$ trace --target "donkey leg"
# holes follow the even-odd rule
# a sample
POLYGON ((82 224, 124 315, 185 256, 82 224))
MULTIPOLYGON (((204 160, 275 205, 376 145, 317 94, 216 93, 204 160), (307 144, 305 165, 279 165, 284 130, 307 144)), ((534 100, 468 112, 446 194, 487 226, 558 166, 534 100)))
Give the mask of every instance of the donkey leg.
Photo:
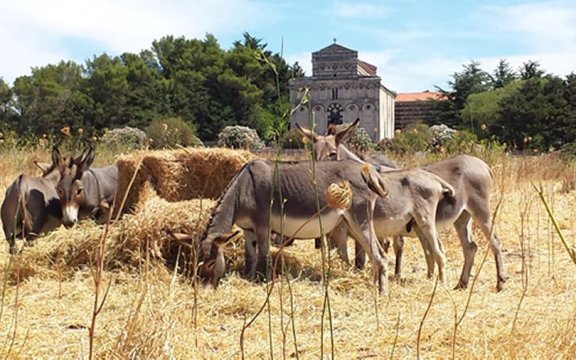
POLYGON ((356 240, 355 245, 355 257, 354 259, 355 267, 360 270, 364 269, 366 262, 366 253, 363 247, 356 240))
POLYGON ((264 280, 268 281, 272 279, 272 263, 270 253, 270 234, 267 227, 261 227, 256 230, 257 246, 258 246, 257 257, 257 261, 256 274, 263 277, 264 280))
POLYGON ((415 224, 413 228, 421 245, 422 246, 427 266, 427 278, 432 278, 434 274, 435 266, 436 262, 434 256, 433 251, 430 245, 430 241, 427 235, 424 235, 419 225, 415 224))
POLYGON ((337 247, 339 256, 346 264, 350 264, 348 253, 347 245, 348 235, 348 230, 345 225, 346 224, 341 224, 334 229, 330 234, 330 239, 329 243, 330 243, 332 247, 335 246, 337 247))
POLYGON ((499 238, 494 234, 493 229, 492 222, 488 212, 482 211, 479 215, 477 211, 474 214, 474 220, 480 228, 484 235, 489 241, 489 245, 492 252, 494 256, 496 268, 497 278, 497 291, 501 291, 503 288, 503 284, 506 282, 507 278, 504 271, 501 248, 501 244, 499 238))
MULTIPOLYGON (((380 244, 374 231, 372 220, 370 217, 368 220, 345 218, 348 226, 349 233, 355 240, 359 247, 362 247, 364 251, 363 253, 368 255, 372 263, 373 269, 374 282, 378 285, 378 288, 381 295, 386 295, 388 291, 387 264, 387 258, 380 244)), ((361 213, 365 209, 361 209, 361 213)))
MULTIPOLYGON (((437 232, 435 225, 435 221, 430 223, 422 223, 415 227, 414 229, 420 240, 427 243, 432 256, 438 266, 438 276, 440 281, 444 283, 445 273, 445 265, 446 261, 444 253, 437 232)), ((430 278, 432 274, 428 273, 430 278)), ((428 262, 428 256, 427 259, 428 262)))
POLYGON ((455 289, 466 289, 468 285, 471 271, 477 250, 477 246, 472 238, 471 217, 469 213, 463 212, 458 219, 454 222, 454 226, 460 240, 464 257, 464 263, 460 279, 455 289))
POLYGON ((395 276, 398 280, 401 276, 401 266, 403 254, 404 238, 401 236, 394 236, 393 239, 393 245, 395 256, 395 276))
POLYGON ((251 231, 244 230, 245 244, 245 267, 244 274, 245 278, 250 280, 254 279, 256 275, 257 257, 257 238, 255 233, 251 231))

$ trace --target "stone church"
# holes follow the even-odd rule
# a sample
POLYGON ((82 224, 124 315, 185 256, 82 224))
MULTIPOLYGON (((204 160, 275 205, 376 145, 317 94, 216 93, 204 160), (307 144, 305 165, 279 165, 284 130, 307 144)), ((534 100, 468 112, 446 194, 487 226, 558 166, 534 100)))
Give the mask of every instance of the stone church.
POLYGON ((312 53, 312 76, 290 80, 290 97, 292 106, 294 110, 289 121, 292 129, 298 124, 307 128, 311 128, 311 119, 314 120, 316 133, 326 134, 328 125, 333 124, 351 123, 360 118, 359 126, 365 129, 373 141, 379 141, 385 138, 394 138, 394 109, 395 93, 383 86, 376 67, 358 59, 358 52, 335 43, 312 53), (303 89, 308 89, 308 102, 302 102, 303 89))

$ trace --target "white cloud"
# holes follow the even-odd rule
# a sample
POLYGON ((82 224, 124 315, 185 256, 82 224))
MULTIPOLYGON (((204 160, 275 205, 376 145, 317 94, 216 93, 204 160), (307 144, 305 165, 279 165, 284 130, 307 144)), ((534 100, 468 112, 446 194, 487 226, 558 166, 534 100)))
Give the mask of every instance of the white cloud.
POLYGON ((510 37, 514 37, 517 41, 536 51, 576 51, 576 4, 572 2, 556 2, 531 3, 507 6, 489 6, 481 8, 481 12, 494 28, 510 37))
POLYGON ((333 10, 335 14, 340 17, 347 18, 373 18, 382 17, 391 13, 391 9, 383 5, 364 2, 352 2, 348 3, 342 2, 337 2, 334 6, 333 10))
POLYGON ((123 52, 137 52, 150 47, 152 41, 166 35, 183 36, 190 38, 203 38, 206 33, 220 34, 237 33, 247 26, 256 22, 265 23, 274 21, 275 16, 266 5, 250 0, 214 0, 208 1, 164 0, 61 0, 56 3, 42 0, 17 0, 3 3, 0 13, 0 42, 5 50, 0 58, 0 76, 10 82, 17 76, 28 74, 31 66, 43 66, 47 64, 70 59, 82 62, 89 56, 76 54, 66 41, 72 38, 86 46, 90 44, 113 54, 123 52), (263 16, 254 17, 255 12, 263 16))

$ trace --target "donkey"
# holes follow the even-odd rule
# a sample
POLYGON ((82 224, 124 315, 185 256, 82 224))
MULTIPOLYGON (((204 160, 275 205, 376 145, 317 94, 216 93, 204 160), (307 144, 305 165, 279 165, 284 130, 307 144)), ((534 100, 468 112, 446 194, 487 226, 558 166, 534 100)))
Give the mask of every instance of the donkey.
POLYGON ((25 239, 25 244, 29 246, 33 244, 37 237, 58 227, 61 223, 62 212, 55 189, 58 179, 58 172, 54 163, 49 166, 34 162, 44 172, 40 178, 22 174, 6 189, 5 197, 1 206, 0 213, 5 237, 9 245, 9 252, 13 255, 17 253, 16 238, 25 239))
MULTIPOLYGON (((370 165, 367 177, 362 170, 366 165, 353 160, 315 163, 315 179, 311 175, 311 162, 278 162, 258 160, 247 163, 231 182, 214 210, 201 244, 204 261, 201 271, 206 283, 216 286, 224 271, 221 247, 234 223, 244 230, 246 259, 245 270, 247 278, 253 278, 257 271, 263 272, 269 252, 269 237, 274 233, 297 239, 318 238, 338 228, 340 222, 368 254, 373 265, 374 280, 378 285, 381 293, 387 293, 387 265, 386 256, 374 234, 372 216, 376 194, 382 196, 396 192, 403 193, 409 190, 402 182, 414 184, 427 192, 432 209, 436 208, 438 202, 446 192, 446 187, 438 177, 428 172, 417 169, 379 174, 370 165), (334 209, 327 207, 327 198, 325 191, 331 183, 349 182, 353 194, 350 209, 334 209), (384 194, 379 188, 387 189, 384 194)), ((438 242, 433 220, 421 225, 431 240, 431 249, 438 242)), ((415 217, 424 222, 435 214, 419 216, 410 210, 396 215, 406 223, 415 217)), ((444 266, 443 254, 437 251, 438 266, 442 271, 444 266)))
MULTIPOLYGON (((492 230, 492 223, 490 203, 490 195, 493 184, 493 175, 488 165, 479 158, 467 155, 459 155, 422 167, 427 171, 435 174, 454 187, 455 193, 454 201, 445 199, 440 202, 436 214, 437 222, 439 227, 444 227, 453 224, 460 240, 464 256, 464 264, 460 278, 455 288, 464 290, 468 286, 470 274, 477 248, 476 244, 472 238, 472 220, 478 225, 488 241, 495 260, 497 281, 496 288, 501 291, 507 278, 504 271, 500 244, 500 240, 492 230)), ((302 134, 307 137, 312 139, 316 158, 323 159, 333 158, 342 159, 359 159, 343 143, 358 126, 358 120, 334 136, 320 136, 309 130, 299 127, 302 134), (336 155, 325 155, 335 151, 336 155)), ((403 237, 394 237, 394 248, 396 255, 396 275, 400 276, 401 262, 403 251, 403 237)), ((425 253, 429 276, 434 272, 434 260, 427 245, 427 241, 421 241, 425 253)), ((357 248, 356 265, 363 264, 365 260, 361 249, 357 248)), ((379 200, 375 208, 375 220, 379 215, 379 200)), ((382 229, 375 225, 375 231, 378 236, 382 235, 382 229)), ((380 171, 389 171, 390 167, 380 166, 380 171)))
POLYGON ((52 158, 59 171, 60 177, 55 187, 62 209, 62 222, 66 227, 70 227, 77 223, 80 218, 91 216, 95 216, 100 211, 108 209, 114 201, 118 186, 118 169, 115 164, 100 168, 91 168, 95 155, 94 147, 90 147, 76 158, 64 158, 55 146, 52 152, 52 158))

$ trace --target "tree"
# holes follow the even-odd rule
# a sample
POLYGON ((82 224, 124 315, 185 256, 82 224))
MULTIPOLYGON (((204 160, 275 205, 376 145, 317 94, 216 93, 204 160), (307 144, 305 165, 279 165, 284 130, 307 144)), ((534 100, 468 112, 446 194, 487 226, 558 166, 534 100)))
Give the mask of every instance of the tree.
POLYGON ((509 84, 513 81, 519 77, 517 75, 506 60, 500 59, 499 63, 497 67, 493 73, 493 88, 495 89, 502 88, 509 84))
POLYGON ((475 93, 480 93, 492 89, 492 81, 491 76, 480 68, 480 63, 476 61, 472 61, 467 65, 463 65, 464 71, 452 75, 453 80, 449 82, 451 90, 445 90, 437 87, 447 100, 437 101, 435 106, 439 112, 438 119, 441 122, 451 127, 460 128, 466 127, 465 119, 462 118, 461 112, 465 107, 468 96, 475 93))
POLYGON ((11 106, 12 96, 13 96, 12 91, 9 85, 0 77, 0 127, 5 126, 9 126, 10 124, 12 112, 11 106))
POLYGON ((85 126, 84 114, 91 112, 92 100, 82 91, 85 80, 83 76, 84 68, 80 65, 70 61, 66 62, 62 61, 57 65, 50 65, 32 69, 32 75, 19 77, 15 80, 13 89, 15 96, 14 108, 19 114, 19 120, 14 125, 15 129, 20 133, 32 132, 38 135, 45 133, 54 133, 65 127, 79 128, 85 126))
POLYGON ((465 107, 462 111, 462 117, 470 126, 477 135, 481 137, 485 137, 499 131, 500 127, 498 122, 500 118, 499 113, 502 100, 517 92, 523 82, 517 80, 503 87, 479 93, 471 94, 467 99, 465 107))
POLYGON ((520 69, 520 78, 524 80, 526 80, 534 78, 541 78, 545 73, 544 71, 540 69, 540 65, 539 62, 530 60, 526 62, 525 62, 521 68, 520 69))
POLYGON ((551 148, 559 148, 564 144, 576 141, 576 115, 565 97, 566 89, 564 81, 556 76, 548 75, 540 78, 536 77, 523 81, 521 87, 515 92, 501 101, 498 124, 501 128, 499 135, 503 141, 522 149, 527 146, 544 150, 551 148))

